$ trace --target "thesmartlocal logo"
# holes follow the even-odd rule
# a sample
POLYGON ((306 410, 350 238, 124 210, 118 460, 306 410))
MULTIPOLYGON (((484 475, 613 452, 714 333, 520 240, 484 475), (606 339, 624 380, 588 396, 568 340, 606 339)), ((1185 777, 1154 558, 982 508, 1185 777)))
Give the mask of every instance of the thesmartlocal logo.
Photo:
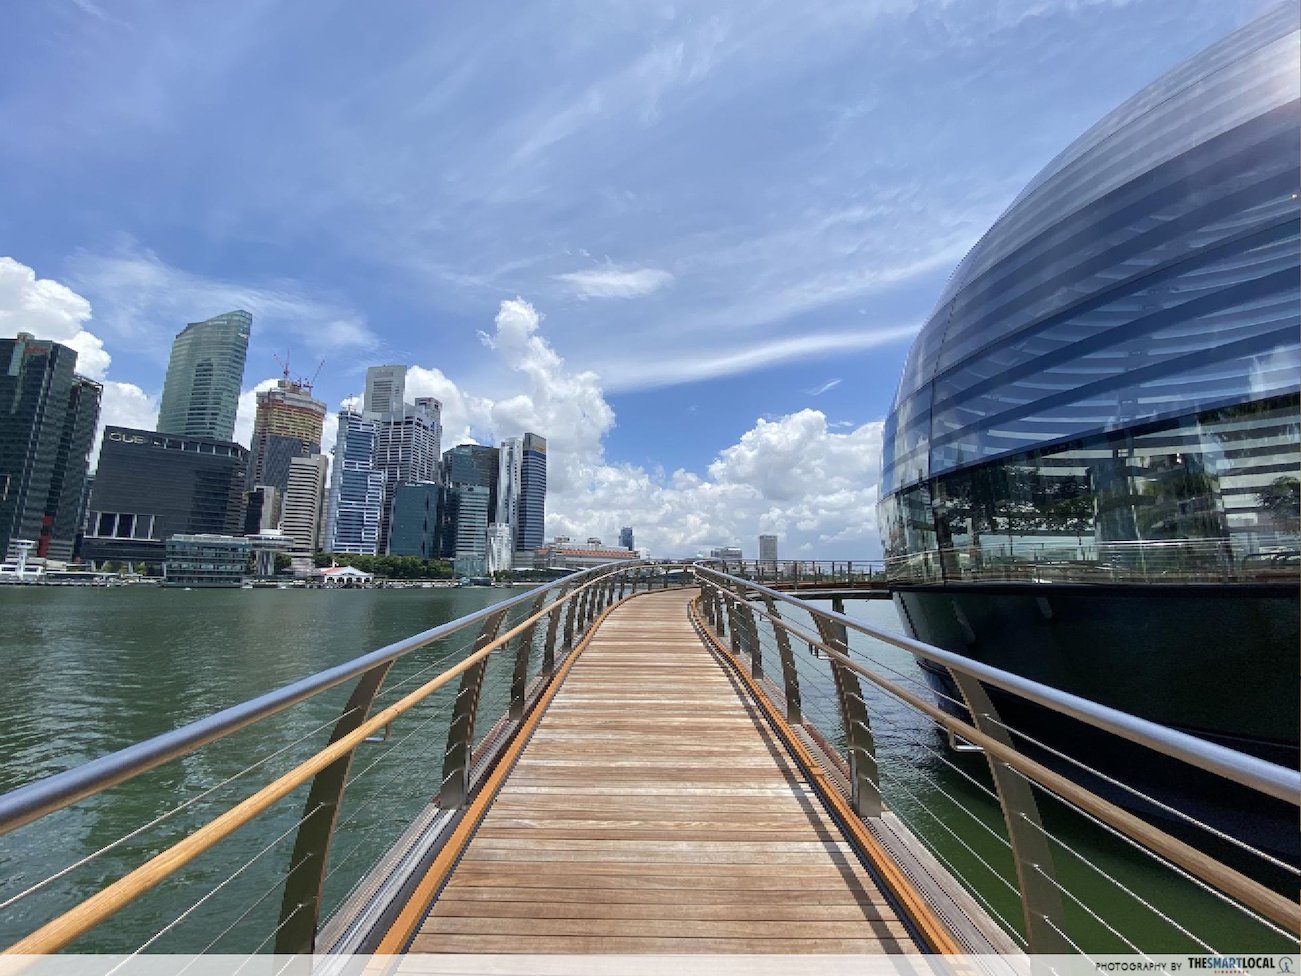
POLYGON ((1190 970, 1209 970, 1221 973, 1239 972, 1243 973, 1270 972, 1277 973, 1281 976, 1301 976, 1297 971, 1297 965, 1293 957, 1265 955, 1259 956, 1241 956, 1235 955, 1221 956, 1187 956, 1187 965, 1190 970))

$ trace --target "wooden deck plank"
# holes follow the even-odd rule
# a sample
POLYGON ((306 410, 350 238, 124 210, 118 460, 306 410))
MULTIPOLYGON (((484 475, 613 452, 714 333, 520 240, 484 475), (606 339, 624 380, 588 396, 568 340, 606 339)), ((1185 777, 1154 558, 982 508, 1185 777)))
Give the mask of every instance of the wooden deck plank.
POLYGON ((916 951, 888 899, 879 891, 755 706, 699 641, 686 618, 687 593, 671 591, 638 597, 611 614, 577 660, 409 948, 417 952, 637 953, 758 952, 822 953, 916 951))

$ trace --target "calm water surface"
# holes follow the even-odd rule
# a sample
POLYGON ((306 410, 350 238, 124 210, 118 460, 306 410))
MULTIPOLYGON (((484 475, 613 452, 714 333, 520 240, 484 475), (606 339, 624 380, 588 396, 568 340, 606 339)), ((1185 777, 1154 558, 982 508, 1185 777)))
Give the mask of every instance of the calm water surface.
MULTIPOLYGON (((109 589, 0 587, 0 791, 6 791, 154 735, 512 595, 511 591, 483 588, 366 591, 109 589)), ((188 800, 193 806, 0 911, 0 946, 13 941, 176 840, 322 745, 349 689, 342 688, 0 839, 0 904, 188 800), (204 793, 258 760, 264 767, 205 798, 204 793)), ((268 951, 280 909, 279 881, 289 863, 295 827, 302 812, 305 788, 76 944, 82 951, 268 951), (234 875, 216 895, 203 898, 234 875)), ((935 728, 883 694, 869 691, 886 800, 1000 914, 1019 923, 1010 859, 996 835, 1003 832, 998 809, 980 787, 988 782, 982 757, 953 755, 935 728)), ((359 749, 331 857, 325 908, 336 904, 438 790, 450 687, 396 723, 388 741, 359 749)), ((1098 871, 1063 851, 1057 867, 1062 883, 1150 951, 1185 951, 1194 945, 1098 873, 1122 876, 1130 888, 1191 927, 1219 932, 1216 949, 1259 949, 1286 945, 1218 908, 1216 902, 1059 810, 1044 811, 1050 829, 1087 857, 1098 871)), ((469 634, 411 655, 394 667, 378 706, 390 703, 464 654, 469 634)), ((825 662, 800 652, 807 714, 834 735, 835 718, 825 662)), ((856 635, 853 649, 890 677, 921 690, 920 675, 908 654, 856 635)), ((1093 951, 1125 951, 1124 943, 1072 905, 1072 927, 1093 951)), ((889 602, 850 603, 850 613, 896 633, 900 627, 889 602)), ((483 714, 500 714, 507 679, 505 660, 489 667, 483 714)))

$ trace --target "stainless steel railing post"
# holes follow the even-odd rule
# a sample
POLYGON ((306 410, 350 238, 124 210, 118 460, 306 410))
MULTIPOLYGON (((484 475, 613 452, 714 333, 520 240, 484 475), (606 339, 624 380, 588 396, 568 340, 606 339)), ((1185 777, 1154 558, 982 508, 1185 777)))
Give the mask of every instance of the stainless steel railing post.
POLYGON ((560 608, 559 602, 566 592, 567 587, 561 587, 549 611, 546 634, 544 642, 541 674, 548 677, 555 672, 555 650, 558 627, 561 616, 564 610, 560 608))
MULTIPOLYGON (((1032 787, 1021 775, 992 756, 986 755, 1007 828, 1018 880, 1029 951, 1036 954, 1068 954, 1076 951, 1062 934, 1066 928, 1064 905, 1055 881, 1053 860, 1032 787)), ((971 714, 973 724, 982 732, 1009 748, 1015 747, 983 685, 974 677, 950 670, 971 714)))
POLYGON ((764 594, 763 598, 767 611, 773 619, 773 627, 782 668, 787 722, 793 725, 803 724, 802 707, 798 673, 789 634, 779 622, 781 618, 775 603, 771 596, 764 594))
MULTIPOLYGON (((310 954, 314 951, 329 851, 355 749, 345 756, 318 772, 312 782, 304 808, 304 817, 297 832, 283 891, 275 952, 287 954, 310 954)), ((331 744, 350 733, 364 722, 391 666, 392 661, 386 661, 365 672, 355 686, 331 734, 331 744)))
POLYGON ((565 615, 563 647, 567 650, 573 647, 574 640, 575 618, 578 611, 578 604, 581 597, 572 597, 568 600, 565 615))
POLYGON ((756 615, 748 600, 742 599, 739 604, 742 619, 751 662, 751 676, 757 679, 763 677, 764 671, 761 645, 759 639, 756 615))
MULTIPOLYGON (((444 758, 443 775, 438 796, 440 806, 447 810, 463 807, 469 795, 475 723, 482 684, 488 661, 486 657, 463 673, 461 683, 455 699, 444 758)), ((486 620, 480 633, 476 639, 472 653, 482 649, 495 639, 506 612, 504 609, 493 614, 486 620)))
MULTIPOLYGON (((858 676, 832 657, 830 662, 844 733, 850 773, 851 806, 862 817, 880 817, 882 809, 874 741, 867 709, 858 676)), ((849 654, 846 629, 841 622, 815 614, 815 620, 822 642, 845 656, 849 654)))
MULTIPOLYGON (((537 620, 527 626, 517 639, 515 665, 512 677, 509 718, 517 720, 524 716, 525 698, 528 679, 528 670, 537 620)), ((538 595, 529 609, 527 616, 534 616, 541 611, 546 599, 546 593, 538 595)))

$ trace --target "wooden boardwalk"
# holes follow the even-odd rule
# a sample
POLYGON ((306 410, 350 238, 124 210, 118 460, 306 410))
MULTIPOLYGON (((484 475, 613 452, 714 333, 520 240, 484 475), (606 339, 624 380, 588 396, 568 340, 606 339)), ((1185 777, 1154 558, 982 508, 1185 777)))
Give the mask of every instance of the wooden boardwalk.
POLYGON ((613 610, 575 663, 409 947, 415 953, 854 953, 919 950, 740 684, 702 644, 687 619, 688 590, 640 596, 613 610))

